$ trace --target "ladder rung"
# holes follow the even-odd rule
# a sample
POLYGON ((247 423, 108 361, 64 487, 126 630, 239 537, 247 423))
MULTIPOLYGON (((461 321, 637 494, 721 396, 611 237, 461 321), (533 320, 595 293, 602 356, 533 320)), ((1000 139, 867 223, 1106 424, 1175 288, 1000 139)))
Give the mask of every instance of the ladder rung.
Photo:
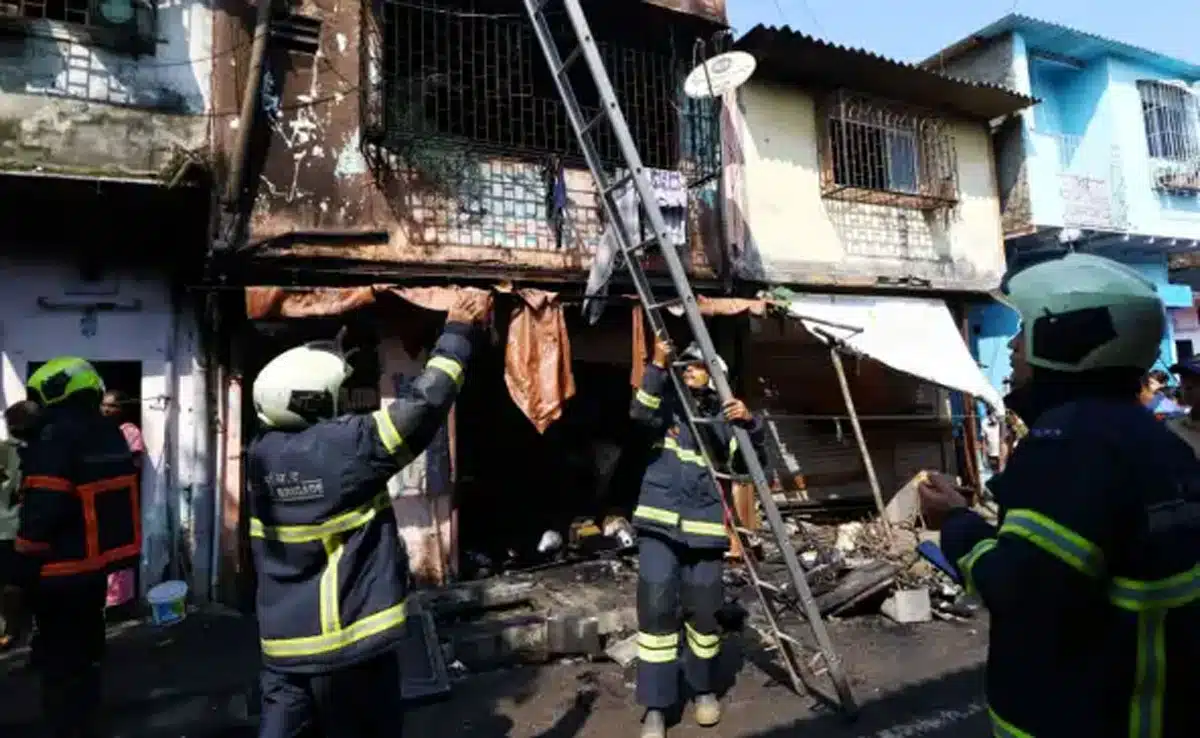
POLYGON ((633 181, 633 176, 630 172, 625 174, 606 186, 603 191, 603 196, 609 196, 614 192, 622 188, 633 181))
POLYGON ((727 473, 712 470, 712 475, 721 480, 726 481, 734 480, 734 476, 727 473))
POLYGON ((584 46, 581 44, 573 49, 562 62, 555 71, 555 76, 560 76, 569 70, 569 69, 582 55, 584 46))
POLYGON ((723 424, 727 422, 723 416, 710 417, 706 416, 707 417, 698 417, 691 419, 698 424, 723 424))
MULTIPOLYGON (((782 594, 785 588, 768 581, 763 580, 759 580, 756 585, 760 588, 768 590, 778 594, 782 594)), ((738 530, 744 530, 743 528, 738 530)))
POLYGON ((798 639, 794 637, 782 630, 777 630, 777 635, 783 640, 785 640, 797 647, 803 648, 806 645, 798 639))
POLYGON ((581 133, 585 134, 591 131, 591 129, 607 118, 606 114, 603 109, 586 122, 581 129, 581 133))
POLYGON ((683 304, 683 298, 679 297, 675 297, 651 304, 649 310, 659 310, 676 306, 683 304))
POLYGON ((656 235, 651 235, 650 237, 638 244, 626 250, 627 255, 631 255, 636 256, 647 250, 651 247, 657 245, 660 241, 656 235))

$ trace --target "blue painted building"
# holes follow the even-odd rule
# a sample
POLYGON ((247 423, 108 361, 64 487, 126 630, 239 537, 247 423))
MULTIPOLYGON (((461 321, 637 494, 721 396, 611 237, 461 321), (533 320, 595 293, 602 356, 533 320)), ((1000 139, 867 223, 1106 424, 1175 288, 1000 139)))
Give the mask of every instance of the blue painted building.
MULTIPOLYGON (((1191 287, 1170 283, 1167 257, 1196 250, 1200 244, 1200 65, 1060 25, 1014 14, 1003 18, 924 61, 923 66, 967 78, 1000 84, 1041 100, 1037 106, 992 123, 1006 239, 1006 253, 1010 267, 1047 250, 1073 249, 1108 256, 1133 266, 1155 283, 1169 311, 1195 311, 1191 287)), ((978 306, 972 313, 973 351, 991 380, 1000 388, 1009 371, 1007 341, 1017 328, 1015 315, 1001 305, 978 306)), ((1170 320, 1158 364, 1167 367, 1176 359, 1170 320)))

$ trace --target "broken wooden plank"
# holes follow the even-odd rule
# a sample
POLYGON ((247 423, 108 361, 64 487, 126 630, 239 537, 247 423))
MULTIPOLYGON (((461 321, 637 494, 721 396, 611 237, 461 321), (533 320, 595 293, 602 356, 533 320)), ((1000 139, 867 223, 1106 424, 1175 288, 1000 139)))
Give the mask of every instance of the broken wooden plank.
POLYGON ((528 603, 535 584, 529 581, 492 578, 460 583, 441 588, 420 590, 412 596, 418 603, 438 618, 475 611, 513 607, 528 603))
POLYGON ((901 567, 889 561, 879 560, 851 571, 844 577, 832 589, 817 597, 817 603, 822 615, 835 614, 842 612, 865 599, 881 591, 892 584, 901 567))

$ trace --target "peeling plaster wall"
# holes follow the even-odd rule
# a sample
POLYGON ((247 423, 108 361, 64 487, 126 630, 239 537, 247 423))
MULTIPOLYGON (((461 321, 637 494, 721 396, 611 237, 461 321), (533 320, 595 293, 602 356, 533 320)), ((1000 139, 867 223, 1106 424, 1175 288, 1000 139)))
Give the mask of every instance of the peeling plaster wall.
MULTIPOLYGON (((134 361, 141 362, 140 405, 141 426, 147 453, 141 476, 144 539, 141 566, 142 592, 163 580, 173 559, 185 565, 191 561, 192 592, 201 596, 207 591, 212 542, 212 493, 201 469, 208 462, 205 439, 204 376, 196 321, 190 306, 173 306, 170 288, 161 274, 151 270, 107 272, 100 283, 82 283, 73 267, 50 258, 0 257, 6 289, 0 292, 0 403, 5 407, 24 398, 29 364, 64 355, 84 357, 95 362, 134 361), (82 309, 50 310, 38 303, 41 298, 59 305, 110 301, 139 307, 126 311, 98 311, 89 316, 82 309)), ((0 434, 7 433, 0 419, 0 434)))
POLYGON ((29 36, 0 36, 0 168, 34 169, 98 175, 158 172, 163 167, 175 146, 192 149, 206 146, 209 127, 212 68, 214 63, 212 11, 208 3, 171 0, 158 4, 157 35, 159 42, 153 54, 137 57, 89 45, 70 25, 45 22, 28 27, 29 36))

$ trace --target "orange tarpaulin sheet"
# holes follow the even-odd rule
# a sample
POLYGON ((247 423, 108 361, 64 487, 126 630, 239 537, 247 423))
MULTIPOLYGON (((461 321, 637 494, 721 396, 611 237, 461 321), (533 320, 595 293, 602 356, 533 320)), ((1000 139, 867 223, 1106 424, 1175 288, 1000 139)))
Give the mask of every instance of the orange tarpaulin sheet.
MULTIPOLYGON (((511 314, 506 348, 505 381, 513 400, 539 431, 543 432, 562 415, 564 405, 576 392, 571 366, 571 352, 563 301, 556 293, 534 289, 512 289, 507 286, 497 286, 496 291, 514 295, 518 300, 511 314)), ((260 286, 246 288, 246 310, 251 319, 324 317, 342 314, 374 303, 379 294, 389 293, 427 310, 448 311, 459 290, 479 288, 452 286, 412 287, 378 284, 369 286, 300 288, 260 286)), ((697 305, 705 316, 765 315, 766 305, 764 300, 697 296, 697 305)), ((642 307, 635 302, 633 309, 631 384, 639 387, 650 347, 642 307)))
MULTIPOLYGON (((505 379, 513 400, 541 433, 562 415, 563 404, 576 392, 571 369, 570 347, 562 304, 555 293, 529 289, 513 291, 501 288, 503 292, 514 294, 518 299, 511 316, 507 342, 505 379)), ((248 316, 253 319, 322 317, 341 314, 372 304, 380 294, 390 293, 427 310, 448 311, 460 289, 479 290, 471 287, 398 287, 387 284, 357 287, 323 288, 246 287, 246 307, 248 316)))

